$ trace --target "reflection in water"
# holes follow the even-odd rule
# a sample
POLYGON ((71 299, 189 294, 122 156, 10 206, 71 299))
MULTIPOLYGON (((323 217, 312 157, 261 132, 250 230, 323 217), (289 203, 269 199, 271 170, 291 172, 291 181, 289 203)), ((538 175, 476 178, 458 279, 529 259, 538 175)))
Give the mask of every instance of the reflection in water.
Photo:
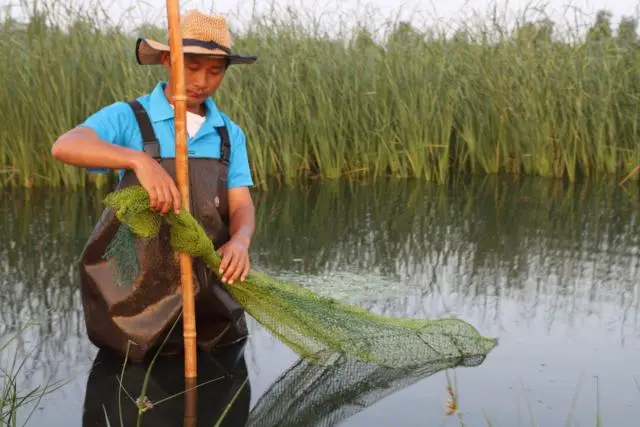
MULTIPOLYGON (((548 266, 555 273, 564 259, 546 254, 575 256, 577 261, 595 262, 598 255, 620 256, 619 262, 632 262, 631 266, 637 268, 639 235, 638 205, 625 193, 605 185, 593 187, 587 185, 565 188, 557 181, 527 180, 515 183, 486 179, 465 187, 437 187, 415 182, 383 182, 371 187, 333 181, 304 190, 289 188, 259 195, 258 217, 259 247, 269 250, 256 259, 265 261, 271 268, 288 270, 297 258, 301 273, 315 275, 348 267, 353 270, 372 271, 388 277, 404 278, 408 274, 429 274, 424 268, 461 258, 472 275, 504 275, 506 286, 521 286, 517 278, 528 269, 530 260, 543 257, 552 261, 548 266)), ((625 270, 618 273, 635 277, 637 270, 625 270)))
POLYGON ((401 369, 386 368, 369 363, 347 359, 330 352, 316 356, 323 363, 311 364, 299 360, 282 374, 260 398, 249 414, 251 393, 242 344, 220 349, 211 354, 198 354, 198 387, 185 384, 183 358, 179 357, 159 357, 151 370, 144 399, 138 400, 149 368, 147 364, 127 364, 123 371, 124 359, 101 349, 97 355, 88 378, 83 413, 83 427, 104 426, 106 417, 111 425, 133 426, 141 418, 140 426, 193 426, 304 427, 323 427, 334 426, 388 396, 438 372, 455 367, 471 367, 480 365, 484 360, 483 356, 446 359, 418 366, 407 366, 401 369), (140 416, 138 410, 140 403, 150 408, 140 416))
POLYGON ((630 328, 637 334, 640 297, 640 228, 638 203, 626 193, 611 186, 586 184, 564 187, 562 182, 528 179, 513 182, 485 179, 468 186, 440 187, 411 182, 384 182, 370 187, 344 183, 328 183, 308 189, 302 198, 299 190, 281 189, 275 194, 266 193, 259 207, 260 253, 253 257, 256 263, 267 266, 269 270, 324 292, 346 297, 383 314, 400 314, 421 317, 437 317, 447 314, 463 315, 488 326, 500 323, 505 301, 517 303, 519 321, 527 322, 543 311, 547 328, 555 324, 579 324, 584 318, 605 310, 605 305, 616 307, 621 344, 623 329, 630 328))
POLYGON ((23 372, 27 374, 27 381, 33 377, 34 386, 49 377, 60 378, 75 374, 79 365, 86 365, 90 360, 90 349, 84 344, 84 323, 81 302, 77 287, 75 262, 93 225, 97 213, 100 209, 100 195, 47 190, 23 191, 0 191, 0 308, 0 343, 17 331, 23 325, 30 321, 35 324, 29 327, 0 358, 11 357, 14 350, 21 354, 29 354, 23 372))
MULTIPOLYGON (((257 193, 257 234, 252 247, 252 266, 294 280, 321 293, 334 295, 382 314, 429 318, 455 315, 469 321, 485 335, 501 337, 506 329, 510 338, 536 336, 543 350, 553 352, 543 338, 556 333, 586 337, 603 343, 599 351, 615 360, 630 340, 636 345, 640 332, 640 225, 637 199, 614 186, 585 184, 566 186, 558 181, 522 179, 512 181, 489 178, 465 185, 437 186, 409 180, 379 182, 372 186, 337 182, 257 193)), ((24 381, 34 385, 49 377, 63 379, 89 369, 96 352, 86 338, 74 264, 100 212, 102 194, 35 190, 0 192, 0 344, 30 318, 41 321, 14 343, 19 355, 33 351, 26 361, 24 381)), ((248 369, 259 377, 274 363, 274 340, 254 335, 248 344, 248 369)), ((514 361, 522 357, 508 342, 501 349, 514 361)), ((0 354, 1 362, 13 354, 0 354)))
POLYGON ((388 395, 408 387, 418 381, 449 368, 479 366, 485 359, 481 356, 465 358, 445 359, 415 366, 406 366, 401 369, 383 367, 357 360, 344 358, 331 352, 316 357, 326 360, 320 364, 309 364, 301 359, 279 377, 260 399, 251 414, 247 427, 329 427, 355 415, 388 395))
POLYGON ((214 426, 221 419, 220 426, 244 426, 249 416, 251 391, 244 355, 244 342, 235 345, 219 349, 212 353, 199 353, 197 361, 198 376, 196 385, 186 383, 184 376, 184 359, 180 356, 158 356, 147 380, 148 364, 127 363, 125 370, 123 358, 103 350, 99 351, 95 359, 87 382, 82 421, 82 427, 103 427, 108 417, 109 425, 139 426, 166 426, 177 427, 214 426), (141 423, 137 424, 139 416, 138 403, 148 408, 140 417, 141 423), (146 399, 140 399, 145 381, 146 385, 146 399))

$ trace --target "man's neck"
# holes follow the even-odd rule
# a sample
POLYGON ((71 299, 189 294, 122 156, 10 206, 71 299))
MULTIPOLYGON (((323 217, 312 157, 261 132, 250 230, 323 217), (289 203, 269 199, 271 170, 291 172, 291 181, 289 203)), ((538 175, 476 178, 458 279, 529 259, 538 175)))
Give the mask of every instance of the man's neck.
MULTIPOLYGON (((187 111, 201 116, 206 116, 206 106, 202 103, 195 107, 191 107, 187 104, 187 111)), ((173 96, 170 83, 168 83, 165 88, 164 91, 165 96, 171 105, 175 107, 172 101, 173 96)))

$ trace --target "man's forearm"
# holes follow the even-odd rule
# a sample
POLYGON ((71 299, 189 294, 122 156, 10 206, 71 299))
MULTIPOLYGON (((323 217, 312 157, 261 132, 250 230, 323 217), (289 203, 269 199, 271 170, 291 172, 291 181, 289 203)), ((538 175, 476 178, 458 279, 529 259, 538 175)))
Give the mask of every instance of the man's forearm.
POLYGON ((89 128, 80 127, 72 130, 61 136, 54 144, 51 151, 53 157, 65 163, 79 167, 92 168, 121 169, 135 169, 139 159, 140 152, 127 148, 111 144, 102 140, 89 128))
POLYGON ((235 209, 230 219, 230 228, 231 238, 239 241, 246 245, 247 249, 249 247, 255 230, 255 209, 253 204, 246 204, 235 209))

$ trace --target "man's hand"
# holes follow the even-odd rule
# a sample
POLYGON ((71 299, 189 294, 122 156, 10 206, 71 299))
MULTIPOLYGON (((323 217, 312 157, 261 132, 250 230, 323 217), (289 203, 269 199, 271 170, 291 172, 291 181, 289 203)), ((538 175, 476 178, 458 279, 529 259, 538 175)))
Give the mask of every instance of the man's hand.
POLYGON ((248 251, 255 227, 255 211, 251 196, 247 187, 229 188, 228 193, 230 220, 230 227, 231 239, 218 250, 222 258, 220 269, 220 273, 222 278, 222 282, 232 284, 239 278, 244 282, 249 272, 249 258, 248 251))
POLYGON ((158 162, 144 153, 140 153, 134 161, 134 165, 133 169, 142 187, 148 192, 150 200, 150 208, 163 214, 167 214, 172 208, 177 215, 181 207, 181 196, 177 187, 173 179, 158 162))
POLYGON ((96 132, 89 128, 81 126, 64 133, 52 146, 52 156, 64 163, 80 167, 115 169, 128 169, 134 171, 142 187, 149 193, 151 209, 166 214, 172 207, 177 214, 181 207, 181 197, 176 185, 171 177, 158 162, 143 152, 117 145, 100 139, 96 132))
POLYGON ((220 269, 220 273, 222 276, 222 282, 232 284, 239 278, 244 282, 249 272, 250 265, 248 251, 249 239, 241 234, 235 236, 220 248, 218 251, 222 258, 220 269))

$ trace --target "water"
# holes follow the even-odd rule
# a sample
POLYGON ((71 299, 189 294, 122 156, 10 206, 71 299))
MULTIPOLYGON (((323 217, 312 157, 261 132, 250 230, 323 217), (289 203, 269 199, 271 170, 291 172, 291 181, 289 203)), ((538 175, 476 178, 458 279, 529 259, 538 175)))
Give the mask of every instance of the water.
MULTIPOLYGON (((463 419, 467 426, 563 426, 572 425, 635 426, 640 413, 640 228, 637 192, 605 184, 564 185, 560 182, 532 179, 514 181, 493 178, 444 187, 403 180, 369 185, 330 183, 256 193, 258 231, 251 252, 253 266, 382 314, 429 318, 457 316, 473 324, 483 335, 500 338, 500 344, 479 366, 442 370, 411 384, 407 377, 388 395, 374 394, 364 406, 346 405, 349 415, 341 426, 461 426, 459 417, 446 415, 448 380, 455 386, 463 419)), ((74 263, 100 211, 100 195, 38 190, 0 192, 0 344, 33 319, 34 323, 0 354, 3 369, 14 359, 24 363, 20 372, 20 390, 28 390, 50 379, 67 381, 37 404, 27 424, 71 427, 105 425, 101 402, 116 402, 118 364, 92 364, 102 357, 86 338, 74 263)), ((212 425, 239 387, 230 425, 241 425, 262 396, 285 405, 269 387, 297 360, 292 352, 251 321, 252 336, 244 351, 244 363, 221 365, 237 374, 234 381, 216 381, 199 389, 198 425, 212 425)), ((154 401, 179 391, 183 366, 166 361, 151 382, 149 394, 154 401)), ((159 404, 146 414, 150 425, 186 425, 183 396, 159 404)), ((143 368, 131 368, 125 375, 125 389, 138 391, 144 375, 143 368)), ((201 382, 221 377, 221 366, 203 359, 201 382)), ((112 425, 119 425, 116 414, 110 413, 112 425)))

